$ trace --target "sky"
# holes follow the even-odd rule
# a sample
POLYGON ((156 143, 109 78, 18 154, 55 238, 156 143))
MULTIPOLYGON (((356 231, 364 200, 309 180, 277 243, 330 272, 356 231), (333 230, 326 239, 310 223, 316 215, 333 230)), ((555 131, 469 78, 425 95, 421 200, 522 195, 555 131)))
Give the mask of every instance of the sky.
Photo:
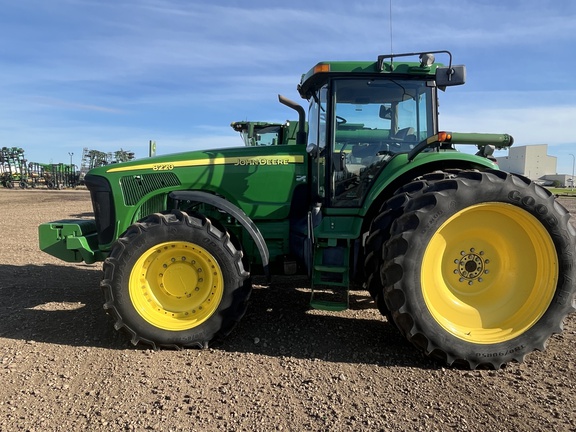
POLYGON ((69 162, 80 165, 83 148, 110 152, 122 149, 133 151, 137 157, 147 157, 149 140, 156 140, 158 154, 243 145, 238 134, 229 126, 232 121, 246 120, 279 122, 297 118, 294 111, 278 103, 278 93, 306 106, 295 89, 302 75, 321 60, 375 60, 379 54, 441 50, 451 50, 455 63, 467 65, 467 85, 449 88, 440 95, 440 129, 451 131, 509 133, 515 138, 515 145, 548 144, 548 154, 557 157, 557 173, 572 174, 576 143, 576 79, 576 2, 572 0, 301 0, 283 1, 105 0, 0 0, 0 147, 23 147, 28 161, 48 163, 69 162))

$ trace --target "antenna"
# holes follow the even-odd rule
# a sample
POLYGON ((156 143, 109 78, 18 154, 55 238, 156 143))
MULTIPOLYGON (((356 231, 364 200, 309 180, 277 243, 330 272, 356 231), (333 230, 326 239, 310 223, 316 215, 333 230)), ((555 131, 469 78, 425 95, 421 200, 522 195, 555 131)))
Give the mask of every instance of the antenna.
POLYGON ((390 39, 390 54, 393 54, 393 38, 392 19, 392 0, 389 0, 389 19, 390 39))

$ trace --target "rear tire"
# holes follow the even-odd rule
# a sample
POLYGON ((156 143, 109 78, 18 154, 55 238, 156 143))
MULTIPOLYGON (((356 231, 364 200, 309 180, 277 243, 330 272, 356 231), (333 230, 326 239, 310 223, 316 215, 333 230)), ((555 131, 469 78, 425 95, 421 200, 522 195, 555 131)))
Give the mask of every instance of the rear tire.
POLYGON ((385 283, 382 279, 381 268, 384 259, 383 252, 383 247, 390 238, 390 234, 393 223, 397 219, 404 213, 404 207, 409 200, 411 196, 428 186, 429 182, 438 180, 448 178, 450 174, 442 172, 434 172, 420 177, 398 189, 395 193, 393 197, 386 201, 380 210, 380 212, 371 223, 369 235, 366 240, 365 255, 366 288, 372 297, 377 307, 382 315, 386 316, 389 322, 393 323, 392 317, 384 301, 383 291, 385 283))
POLYGON ((115 319, 115 329, 126 329, 132 336, 131 341, 135 345, 141 342, 149 344, 154 348, 165 347, 179 348, 186 347, 207 347, 209 342, 226 337, 245 313, 251 290, 249 276, 242 263, 242 252, 235 247, 228 234, 214 227, 210 220, 199 214, 190 215, 180 211, 174 211, 170 214, 154 214, 131 226, 114 245, 109 256, 103 264, 104 277, 101 283, 105 298, 104 309, 115 319))
POLYGON ((457 173, 452 179, 433 181, 419 193, 414 194, 404 206, 404 214, 392 225, 390 240, 382 247, 385 258, 382 268, 385 302, 402 334, 426 354, 450 364, 462 364, 472 369, 482 366, 497 369, 509 361, 522 362, 527 354, 535 350, 543 350, 551 334, 562 332, 563 318, 574 309, 576 268, 573 260, 576 232, 569 222, 570 215, 549 192, 525 178, 511 175, 501 171, 457 173))

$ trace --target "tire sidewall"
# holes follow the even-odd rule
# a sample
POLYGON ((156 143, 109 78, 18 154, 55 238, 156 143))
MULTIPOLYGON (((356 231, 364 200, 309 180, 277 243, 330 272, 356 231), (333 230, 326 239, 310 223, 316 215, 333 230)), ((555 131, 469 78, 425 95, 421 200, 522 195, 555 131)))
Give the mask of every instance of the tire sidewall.
MULTIPOLYGON (((428 345, 424 349, 430 352, 437 347, 454 358, 471 360, 477 364, 486 363, 501 364, 516 358, 520 358, 534 349, 543 349, 545 342, 553 331, 560 331, 563 317, 572 310, 572 303, 574 295, 572 283, 575 279, 574 263, 570 258, 574 256, 574 236, 566 225, 566 216, 560 213, 553 200, 542 191, 535 193, 535 185, 510 177, 503 181, 492 181, 489 174, 483 174, 480 182, 460 181, 457 189, 451 193, 435 192, 421 195, 418 199, 434 198, 435 204, 432 211, 418 211, 419 223, 410 238, 410 245, 405 253, 404 270, 409 286, 418 288, 404 290, 405 302, 414 320, 412 334, 424 334, 428 340, 428 345), (516 206, 535 216, 551 236, 559 259, 559 279, 551 303, 541 318, 524 333, 508 341, 486 345, 467 342, 452 335, 439 325, 430 312, 425 302, 421 286, 421 278, 423 257, 427 246, 436 232, 451 216, 471 206, 483 202, 501 202, 516 206)), ((408 212, 416 203, 411 202, 405 207, 408 212)), ((497 224, 496 220, 487 222, 497 224)))
POLYGON ((122 245, 122 253, 118 256, 115 271, 111 281, 111 289, 115 298, 117 312, 121 315, 125 325, 132 329, 142 339, 154 341, 162 341, 162 345, 173 345, 184 346, 202 341, 209 341, 213 339, 221 328, 228 326, 226 310, 234 306, 235 291, 243 286, 243 282, 246 277, 239 261, 234 255, 238 253, 234 248, 228 238, 215 228, 199 222, 191 224, 180 221, 168 223, 163 220, 160 224, 141 225, 141 232, 129 242, 122 245), (130 298, 129 288, 131 272, 138 259, 148 250, 162 242, 186 241, 201 246, 215 258, 219 266, 223 279, 223 296, 217 308, 209 318, 194 328, 178 331, 171 331, 155 327, 143 318, 136 310, 130 298))

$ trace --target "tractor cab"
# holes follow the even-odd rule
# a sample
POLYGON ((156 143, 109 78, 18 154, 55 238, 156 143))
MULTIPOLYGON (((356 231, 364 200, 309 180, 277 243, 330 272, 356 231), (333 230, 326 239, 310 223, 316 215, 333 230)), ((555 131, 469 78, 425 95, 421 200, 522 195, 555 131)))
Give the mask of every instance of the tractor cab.
POLYGON ((321 62, 303 76, 299 89, 302 96, 310 101, 308 120, 309 131, 307 145, 307 151, 313 160, 312 171, 316 186, 313 192, 318 202, 334 207, 359 207, 381 168, 397 155, 411 152, 421 142, 438 133, 437 108, 437 87, 463 84, 465 76, 464 66, 452 66, 450 53, 441 52, 450 55, 450 67, 436 65, 432 54, 419 53, 403 54, 399 56, 419 56, 420 63, 394 62, 394 56, 380 56, 376 62, 321 62))

